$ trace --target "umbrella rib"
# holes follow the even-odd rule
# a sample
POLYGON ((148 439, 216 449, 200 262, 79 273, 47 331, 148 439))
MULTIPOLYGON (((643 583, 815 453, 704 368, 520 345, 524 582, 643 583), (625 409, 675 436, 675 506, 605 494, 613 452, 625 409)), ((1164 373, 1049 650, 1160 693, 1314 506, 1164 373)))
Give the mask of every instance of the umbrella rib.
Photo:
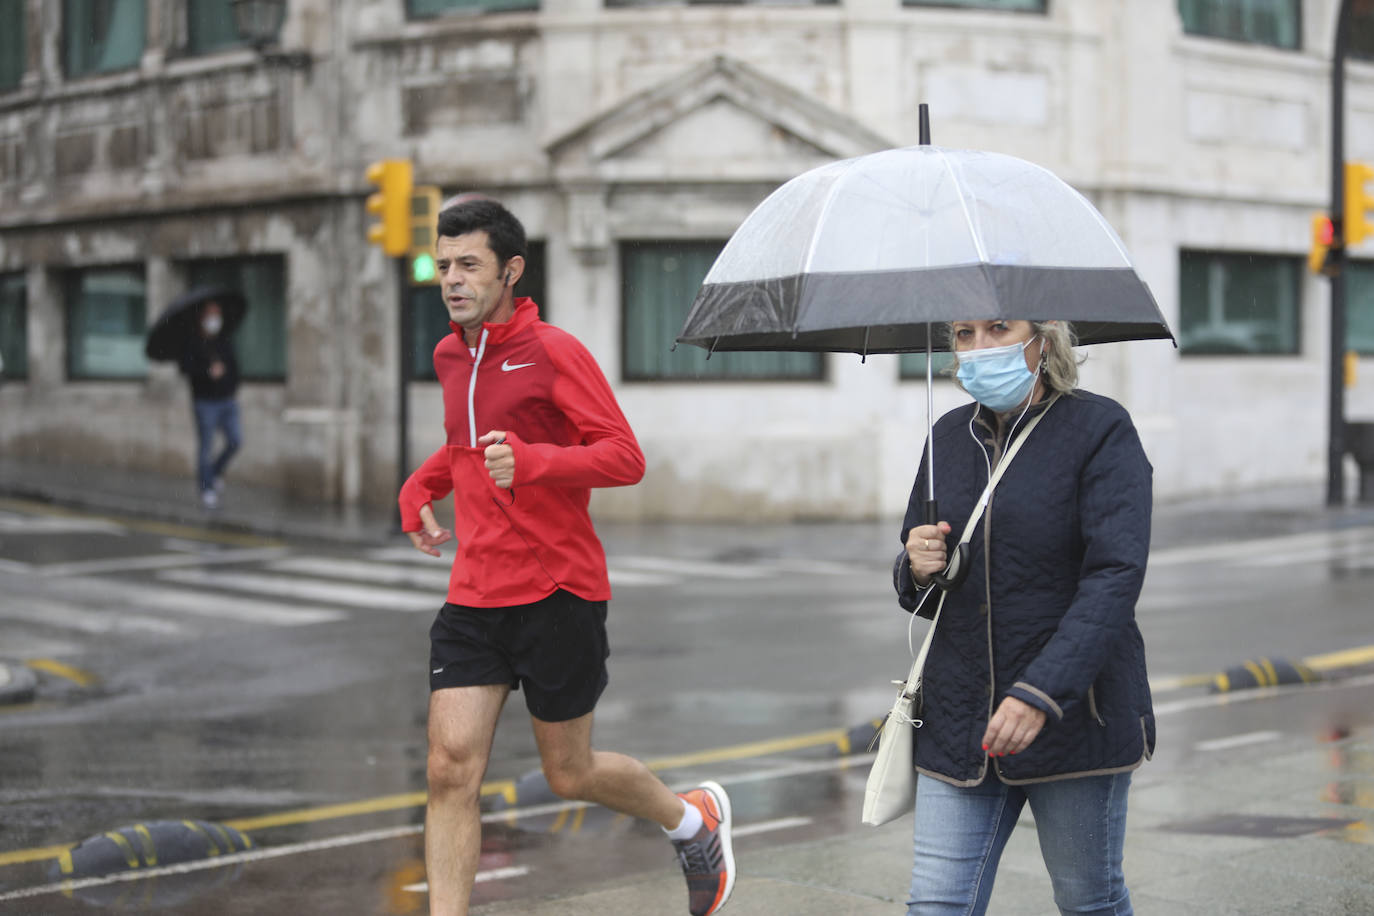
POLYGON ((939 156, 953 186, 976 250, 980 263, 987 263, 988 259, 984 244, 972 218, 961 186, 948 159, 939 149, 933 151, 939 156))

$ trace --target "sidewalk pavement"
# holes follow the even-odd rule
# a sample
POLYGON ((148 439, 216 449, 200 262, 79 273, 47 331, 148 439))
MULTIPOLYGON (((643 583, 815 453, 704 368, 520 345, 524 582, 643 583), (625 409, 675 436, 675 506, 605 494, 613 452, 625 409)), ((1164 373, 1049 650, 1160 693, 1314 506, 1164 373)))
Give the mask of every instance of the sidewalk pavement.
MULTIPOLYGON (((192 479, 106 467, 77 466, 0 456, 0 496, 48 502, 65 508, 281 538, 291 537, 350 543, 376 543, 399 537, 396 513, 389 504, 381 507, 349 507, 296 501, 275 490, 234 481, 231 473, 221 507, 211 510, 201 507, 192 479)), ((1326 507, 1324 485, 1307 484, 1155 502, 1153 541, 1171 546, 1225 539, 1253 538, 1374 524, 1374 504, 1354 504, 1352 493, 1343 507, 1326 507)), ((849 523, 804 522, 763 526, 818 533, 832 550, 869 549, 868 537, 855 544, 826 536, 835 526, 877 531, 882 538, 881 564, 888 563, 889 546, 895 556, 902 504, 887 520, 849 523)), ((646 528, 669 528, 673 523, 597 523, 609 545, 620 535, 636 543, 646 528)), ((684 523, 691 528, 711 527, 698 523, 684 523)), ((735 531, 738 523, 721 524, 735 531)))
MULTIPOLYGON (((1374 737, 1367 733, 1322 743, 1295 738, 1264 745, 1264 751, 1209 755, 1204 763, 1167 769, 1157 761, 1136 771, 1124 861, 1136 913, 1164 916, 1374 914, 1374 737)), ((189 481, 108 469, 66 469, 0 457, 0 496, 48 501, 60 507, 283 537, 374 543, 398 537, 388 512, 338 509, 285 502, 271 492, 231 482, 222 510, 201 510, 189 481)), ((862 916, 902 912, 910 860, 909 817, 880 828, 859 828, 834 837, 760 849, 740 843, 740 877, 724 916, 862 916)), ((1320 487, 1308 486, 1156 505, 1154 542, 1170 546, 1374 524, 1374 505, 1325 508, 1320 487)), ((575 883, 557 897, 481 906, 479 916, 565 916, 675 913, 664 902, 686 900, 681 876, 668 868, 591 886, 575 883)), ((999 871, 990 912, 1007 916, 1038 916, 1056 911, 1028 813, 1010 840, 999 871)), ((794 526, 804 549, 828 547, 832 559, 863 559, 883 567, 896 545, 896 520, 848 524, 794 526), (836 528, 863 536, 836 538, 836 528)), ((600 525, 607 546, 672 548, 674 525, 600 525)), ((21 666, 0 666, 0 678, 23 679, 21 666)), ((862 783, 864 767, 844 776, 862 783)))
MULTIPOLYGON (((1322 744, 1300 741, 1266 746, 1266 751, 1212 758, 1233 761, 1153 773, 1149 763, 1136 772, 1130 803, 1124 863, 1135 913, 1143 916, 1365 916, 1374 912, 1374 868, 1370 868, 1374 830, 1374 741, 1367 736, 1322 744)), ((893 916, 904 911, 911 853, 909 816, 879 828, 859 828, 832 838, 737 852, 738 879, 723 916, 893 916)), ((475 916, 587 916, 683 912, 665 905, 686 897, 681 876, 666 868, 655 873, 591 886, 574 886, 556 897, 488 904, 475 909, 475 916)), ((988 912, 999 916, 1044 916, 1057 912, 1031 819, 1027 813, 1011 836, 999 869, 988 912)))

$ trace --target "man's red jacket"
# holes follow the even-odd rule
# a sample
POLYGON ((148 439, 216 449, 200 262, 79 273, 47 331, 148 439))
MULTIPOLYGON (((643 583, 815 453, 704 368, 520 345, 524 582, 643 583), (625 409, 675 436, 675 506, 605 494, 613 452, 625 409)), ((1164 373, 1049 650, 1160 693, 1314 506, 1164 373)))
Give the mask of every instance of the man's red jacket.
POLYGON ((479 607, 504 607, 536 602, 560 588, 594 602, 611 597, 603 548, 594 531, 588 511, 590 488, 635 484, 646 470, 643 454, 601 370, 585 347, 573 336, 540 320, 534 300, 521 297, 509 322, 484 325, 475 353, 466 346, 460 326, 438 343, 433 360, 443 393, 447 444, 428 458, 408 479, 398 495, 404 531, 421 531, 420 508, 454 491, 456 552, 447 599, 450 603, 479 607), (497 488, 485 468, 484 448, 476 446, 477 438, 493 430, 505 431, 515 462, 513 487, 497 488))

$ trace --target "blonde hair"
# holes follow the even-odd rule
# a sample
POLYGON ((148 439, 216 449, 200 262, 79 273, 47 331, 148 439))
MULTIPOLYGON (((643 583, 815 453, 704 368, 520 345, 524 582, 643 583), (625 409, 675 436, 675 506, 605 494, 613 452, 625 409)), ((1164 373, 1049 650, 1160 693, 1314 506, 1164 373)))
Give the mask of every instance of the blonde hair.
MULTIPOLYGON (((1030 321, 1032 337, 1039 336, 1049 345, 1044 357, 1042 378, 1047 388, 1066 395, 1078 386, 1078 366, 1087 358, 1078 356, 1073 352, 1077 342, 1071 323, 1048 319, 1047 321, 1030 321)), ((953 346, 953 322, 944 326, 954 363, 946 372, 957 379, 958 353, 953 346)))

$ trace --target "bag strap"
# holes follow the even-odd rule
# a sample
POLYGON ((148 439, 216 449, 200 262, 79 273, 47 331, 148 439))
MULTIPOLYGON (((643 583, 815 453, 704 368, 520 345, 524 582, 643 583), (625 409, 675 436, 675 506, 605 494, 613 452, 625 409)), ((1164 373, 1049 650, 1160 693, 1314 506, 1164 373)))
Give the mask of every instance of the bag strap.
MULTIPOLYGON (((1022 434, 1011 445, 999 461, 972 512, 958 543, 967 543, 985 511, 993 491, 1013 459, 1030 435, 1034 428, 1058 399, 1061 395, 1057 392, 1042 411, 1032 418, 1022 434)), ((929 651, 947 592, 941 591, 939 602, 919 652, 915 654, 913 665, 902 690, 905 695, 913 696, 919 687, 924 664, 929 651)), ((917 615, 913 610, 909 624, 908 644, 910 649, 910 629, 917 615)))

